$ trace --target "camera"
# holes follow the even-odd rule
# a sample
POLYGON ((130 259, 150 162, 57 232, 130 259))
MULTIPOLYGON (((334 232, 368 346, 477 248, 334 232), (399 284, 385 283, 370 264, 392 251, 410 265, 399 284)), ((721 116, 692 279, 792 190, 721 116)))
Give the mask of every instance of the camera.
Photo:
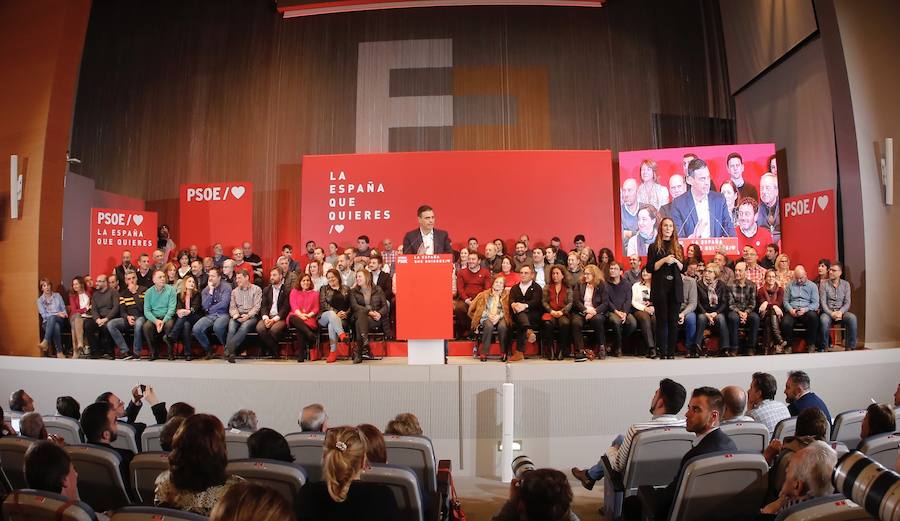
POLYGON ((511 465, 514 477, 517 479, 521 479, 524 474, 529 471, 535 470, 536 467, 530 457, 526 455, 522 455, 517 457, 513 460, 511 465))
POLYGON ((900 475, 884 467, 858 451, 851 451, 840 458, 832 474, 832 481, 838 491, 857 504, 863 506, 868 513, 880 520, 895 520, 900 519, 900 475))

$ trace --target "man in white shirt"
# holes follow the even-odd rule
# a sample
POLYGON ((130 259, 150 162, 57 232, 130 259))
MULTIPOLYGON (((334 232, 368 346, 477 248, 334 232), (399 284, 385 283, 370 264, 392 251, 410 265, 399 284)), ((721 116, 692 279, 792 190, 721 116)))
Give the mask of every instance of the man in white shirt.
POLYGON ((751 385, 747 393, 748 399, 748 406, 747 415, 754 420, 765 424, 771 435, 779 421, 791 417, 790 412, 785 404, 774 400, 777 390, 777 383, 773 375, 767 373, 757 372, 752 375, 751 385))
POLYGON ((342 284, 348 287, 353 287, 355 283, 355 273, 350 268, 350 260, 346 254, 339 254, 337 264, 337 269, 341 277, 342 284))
POLYGON ((532 250, 532 260, 535 276, 534 281, 542 288, 544 288, 549 280, 549 271, 551 266, 545 262, 545 253, 543 249, 539 247, 532 250))
POLYGON ((435 212, 429 205, 422 205, 417 209, 417 213, 419 224, 419 228, 406 233, 404 237, 402 251, 407 254, 448 254, 452 253, 452 248, 448 233, 445 231, 434 228, 435 220, 435 212))

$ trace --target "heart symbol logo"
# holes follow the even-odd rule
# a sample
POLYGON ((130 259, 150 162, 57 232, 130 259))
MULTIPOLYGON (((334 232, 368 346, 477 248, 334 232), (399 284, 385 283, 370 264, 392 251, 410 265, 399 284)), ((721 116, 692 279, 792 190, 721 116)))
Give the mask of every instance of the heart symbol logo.
POLYGON ((245 187, 241 186, 234 186, 231 188, 231 192, 236 199, 240 199, 245 193, 245 187))
POLYGON ((334 226, 334 230, 338 233, 342 233, 343 232, 345 228, 343 224, 338 224, 334 226))
POLYGON ((822 195, 817 198, 818 207, 819 206, 821 210, 823 210, 827 207, 829 200, 829 199, 828 195, 822 195))
POLYGON ((144 219, 145 218, 141 215, 134 215, 133 218, 134 223, 139 226, 141 225, 144 219))

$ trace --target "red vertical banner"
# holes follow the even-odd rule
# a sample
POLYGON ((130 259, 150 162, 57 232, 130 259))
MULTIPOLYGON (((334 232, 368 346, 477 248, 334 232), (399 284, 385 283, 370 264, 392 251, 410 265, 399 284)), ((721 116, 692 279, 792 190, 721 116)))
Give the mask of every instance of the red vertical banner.
POLYGON ((836 202, 834 190, 828 190, 782 199, 782 219, 783 251, 790 257, 791 267, 802 263, 812 279, 815 275, 815 271, 818 260, 824 258, 834 260, 837 252, 836 237, 836 202))
POLYGON ((91 242, 90 247, 90 275, 94 277, 102 273, 109 274, 121 260, 121 254, 125 249, 134 252, 133 259, 135 264, 140 253, 150 253, 155 247, 157 228, 157 212, 102 208, 92 208, 90 231, 91 242))
POLYGON ((397 258, 396 274, 397 338, 408 340, 449 339, 453 338, 452 316, 453 312, 452 283, 452 255, 402 255, 397 258))
POLYGON ((180 218, 179 235, 176 239, 179 247, 187 248, 196 243, 203 256, 212 255, 212 246, 216 243, 222 243, 226 256, 230 256, 229 250, 253 239, 253 185, 247 181, 228 183, 198 184, 181 184, 179 211, 180 218))

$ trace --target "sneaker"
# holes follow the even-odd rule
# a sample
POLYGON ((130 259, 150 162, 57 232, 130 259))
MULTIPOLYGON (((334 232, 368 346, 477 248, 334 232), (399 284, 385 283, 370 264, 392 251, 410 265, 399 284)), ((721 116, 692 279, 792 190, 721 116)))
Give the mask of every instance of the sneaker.
POLYGON ((337 361, 337 353, 335 349, 334 351, 330 351, 327 357, 326 362, 330 364, 331 363, 333 363, 337 361))
POLYGON ((133 354, 129 352, 126 352, 122 358, 122 360, 129 361, 127 360, 132 360, 135 358, 133 354))
POLYGON ((595 483, 595 481, 588 476, 587 471, 580 469, 574 466, 571 470, 572 475, 580 482, 584 488, 588 490, 592 490, 595 483))
POLYGON ((584 362, 588 360, 588 359, 583 352, 579 352, 579 353, 575 355, 574 360, 576 362, 584 362))

